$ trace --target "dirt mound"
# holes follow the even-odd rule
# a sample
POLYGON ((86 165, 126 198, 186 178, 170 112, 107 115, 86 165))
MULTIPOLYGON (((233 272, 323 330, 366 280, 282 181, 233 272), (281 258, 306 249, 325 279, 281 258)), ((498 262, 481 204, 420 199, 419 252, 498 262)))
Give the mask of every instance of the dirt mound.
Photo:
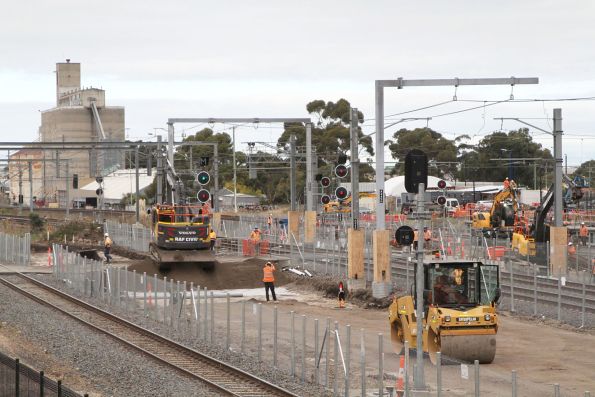
MULTIPOLYGON (((244 261, 217 263, 211 271, 204 270, 197 265, 189 264, 184 264, 174 265, 170 271, 166 272, 159 272, 156 265, 149 259, 145 259, 128 267, 130 271, 135 270, 139 273, 147 272, 147 274, 158 274, 158 276, 181 281, 192 282, 196 285, 210 289, 246 289, 263 287, 262 279, 263 275, 262 269, 266 261, 257 259, 249 259, 244 261)), ((275 286, 283 285, 292 281, 286 272, 281 272, 281 268, 277 268, 275 275, 275 286)))
MULTIPOLYGON (((315 291, 321 291, 323 296, 326 298, 336 299, 339 291, 338 285, 339 281, 343 281, 345 290, 347 294, 347 301, 364 308, 378 308, 383 309, 388 307, 392 302, 392 295, 382 299, 374 298, 370 289, 350 291, 348 290, 346 280, 338 278, 334 276, 328 276, 318 275, 312 278, 306 278, 288 274, 288 277, 292 279, 292 286, 289 288, 299 290, 299 289, 308 288, 315 291)), ((399 291, 393 291, 398 295, 399 291)))

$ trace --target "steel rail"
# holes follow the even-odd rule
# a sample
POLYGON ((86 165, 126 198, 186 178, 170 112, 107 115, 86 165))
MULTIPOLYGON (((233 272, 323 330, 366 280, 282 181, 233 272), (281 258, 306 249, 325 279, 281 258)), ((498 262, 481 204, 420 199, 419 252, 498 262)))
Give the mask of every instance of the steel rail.
POLYGON ((113 338, 174 369, 200 381, 219 392, 232 396, 287 396, 296 397, 297 395, 256 376, 192 349, 166 338, 89 304, 35 279, 19 273, 0 276, 0 283, 42 304, 53 308, 113 338), (12 276, 16 276, 27 283, 18 285, 8 280, 12 276), (49 301, 58 297, 61 302, 49 301))

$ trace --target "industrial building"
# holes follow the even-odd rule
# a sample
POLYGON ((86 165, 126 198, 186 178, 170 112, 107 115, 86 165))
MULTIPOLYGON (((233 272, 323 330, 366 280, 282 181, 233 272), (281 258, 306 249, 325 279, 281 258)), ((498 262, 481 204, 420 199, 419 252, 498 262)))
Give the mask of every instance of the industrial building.
MULTIPOLYGON (((23 149, 10 155, 10 160, 26 160, 24 161, 11 161, 9 165, 10 185, 11 194, 18 199, 19 194, 23 195, 24 204, 28 204, 31 196, 29 190, 39 203, 50 204, 62 207, 66 205, 66 191, 67 181, 73 190, 68 192, 69 201, 88 193, 75 190, 72 181, 77 180, 79 186, 87 185, 99 176, 106 176, 123 166, 124 154, 118 150, 35 150, 23 149), (29 172, 29 160, 31 164, 31 176, 29 172), (32 179, 32 190, 28 185, 32 179)), ((41 123, 38 142, 104 142, 125 140, 125 109, 120 106, 106 106, 106 91, 99 88, 81 86, 81 63, 71 63, 68 58, 65 63, 56 63, 56 106, 41 112, 41 123)))

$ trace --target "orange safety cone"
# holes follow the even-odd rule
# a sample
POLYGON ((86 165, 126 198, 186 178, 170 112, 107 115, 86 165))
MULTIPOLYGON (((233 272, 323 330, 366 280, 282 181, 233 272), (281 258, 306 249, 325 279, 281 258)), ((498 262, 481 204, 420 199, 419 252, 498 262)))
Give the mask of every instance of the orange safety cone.
POLYGON ((403 397, 405 392, 404 387, 404 371, 405 359, 404 355, 400 355, 400 360, 398 375, 396 382, 395 389, 398 397, 403 397))
POLYGON ((47 266, 51 267, 52 265, 52 252, 51 247, 48 247, 48 264, 47 266))

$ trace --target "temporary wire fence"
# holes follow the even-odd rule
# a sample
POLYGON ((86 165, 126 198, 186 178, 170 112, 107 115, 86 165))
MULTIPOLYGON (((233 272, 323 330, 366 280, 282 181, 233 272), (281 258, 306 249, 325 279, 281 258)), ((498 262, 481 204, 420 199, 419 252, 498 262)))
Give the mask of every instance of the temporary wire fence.
POLYGON ((5 264, 27 265, 30 261, 31 255, 31 237, 29 233, 24 234, 23 236, 19 236, 11 234, 0 233, 0 263, 5 264))
MULTIPOLYGON (((81 397, 82 395, 75 392, 67 387, 63 386, 61 380, 55 381, 45 376, 43 371, 39 372, 21 363, 19 359, 14 359, 0 352, 0 396, 21 396, 26 397, 30 396, 43 397, 81 397)), ((89 396, 85 393, 84 397, 89 396)))
POLYGON ((120 223, 113 221, 105 221, 104 226, 104 232, 110 233, 110 237, 116 245, 122 246, 140 252, 149 252, 149 244, 151 240, 151 230, 148 228, 140 224, 130 224, 120 223))
MULTIPOLYGON (((142 318, 143 326, 150 322, 158 322, 168 327, 169 333, 210 343, 216 343, 235 354, 249 354, 268 367, 286 372, 301 382, 311 382, 324 386, 336 396, 363 395, 374 390, 381 396, 387 396, 398 380, 400 359, 393 349, 389 335, 365 331, 369 320, 363 317, 352 324, 341 324, 338 320, 341 316, 319 318, 293 311, 281 310, 272 303, 252 302, 232 291, 210 291, 205 287, 152 274, 131 272, 121 267, 106 266, 100 262, 86 259, 59 245, 54 245, 54 276, 75 294, 94 299, 107 305, 109 311, 119 314, 136 314, 130 318, 142 318)), ((508 384, 514 397, 519 392, 560 388, 560 385, 537 385, 522 376, 522 371, 513 371, 508 379, 484 366, 480 370, 489 375, 481 378, 479 365, 460 364, 456 366, 433 366, 426 362, 424 367, 425 377, 434 396, 446 389, 464 395, 491 396, 490 390, 501 389, 508 384)), ((405 388, 409 385, 415 362, 412 356, 406 360, 405 388)))

